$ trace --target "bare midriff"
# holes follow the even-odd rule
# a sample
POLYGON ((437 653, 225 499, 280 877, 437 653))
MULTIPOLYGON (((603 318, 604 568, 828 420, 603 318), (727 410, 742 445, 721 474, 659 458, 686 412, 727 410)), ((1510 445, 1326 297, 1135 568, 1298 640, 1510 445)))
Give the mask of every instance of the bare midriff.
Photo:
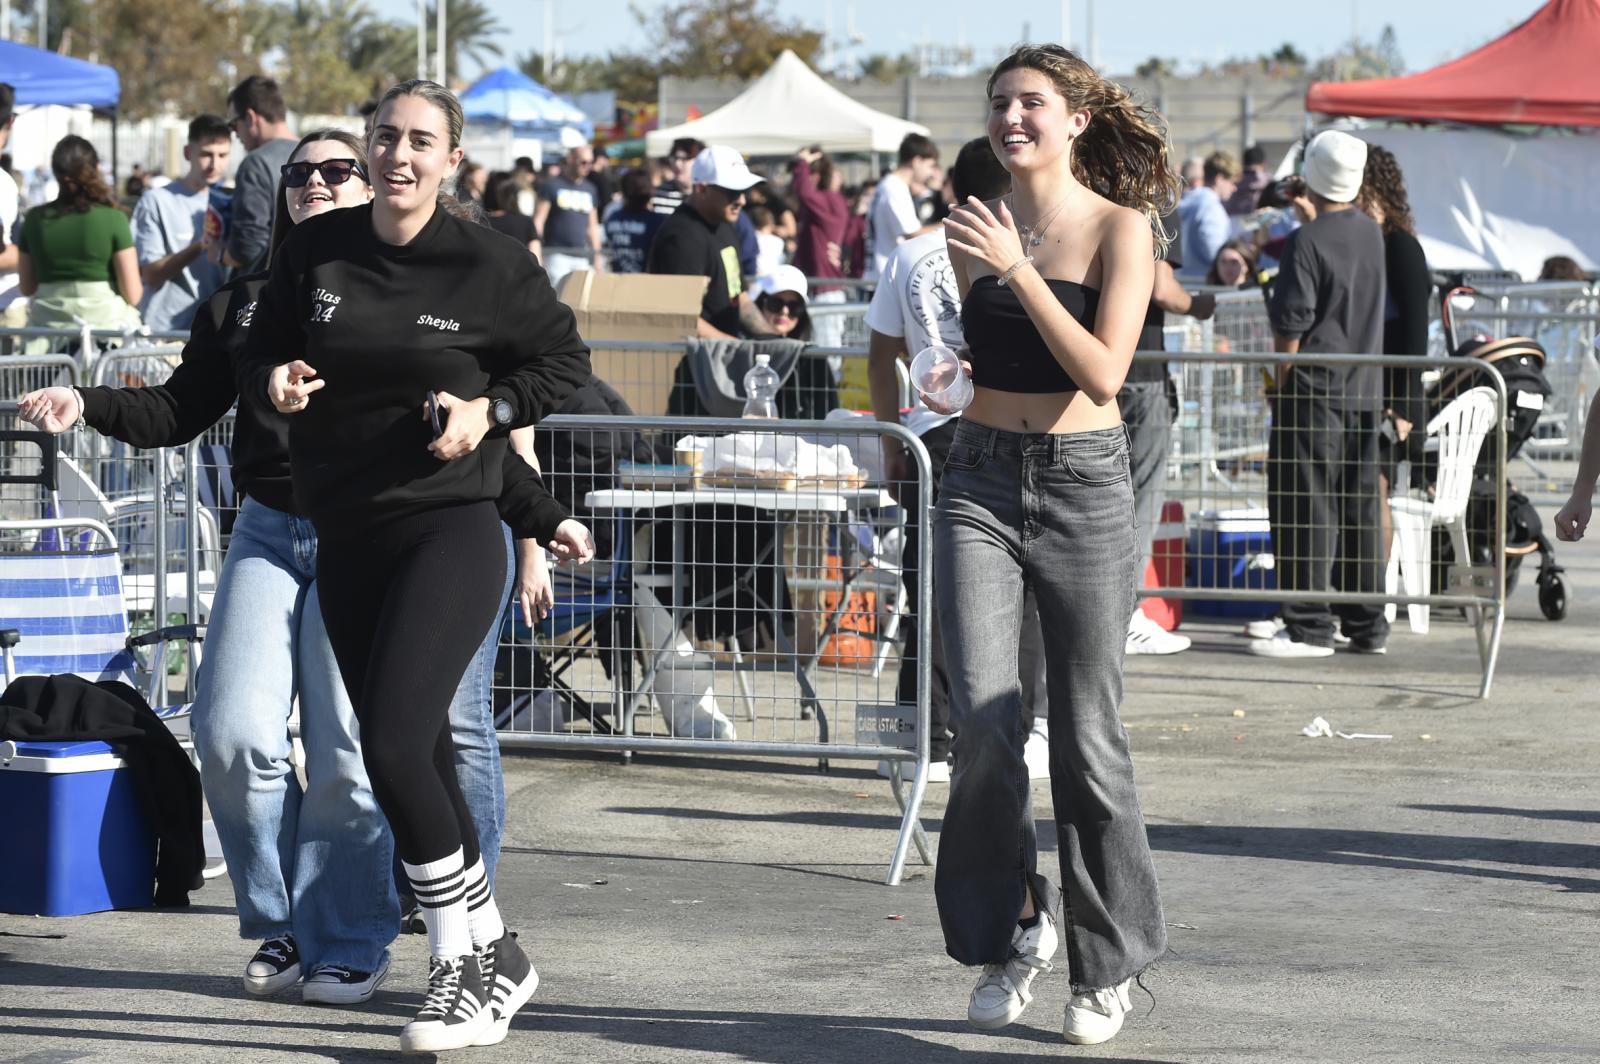
POLYGON ((1032 393, 1004 392, 977 386, 972 401, 963 413, 963 417, 982 425, 1011 432, 1065 434, 1092 431, 1115 427, 1121 424, 1120 405, 1114 400, 1098 407, 1084 392, 1032 393))

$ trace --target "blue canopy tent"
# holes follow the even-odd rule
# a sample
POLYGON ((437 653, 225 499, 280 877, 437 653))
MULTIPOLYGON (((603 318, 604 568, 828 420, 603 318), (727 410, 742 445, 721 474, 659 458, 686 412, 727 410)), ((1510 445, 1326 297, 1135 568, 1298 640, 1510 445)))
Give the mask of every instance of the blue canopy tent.
POLYGON ((586 138, 593 138, 593 120, 573 104, 532 79, 508 67, 502 67, 486 74, 459 96, 466 120, 496 123, 508 127, 517 136, 560 142, 559 132, 565 128, 577 129, 586 138))
POLYGON ((116 121, 120 94, 120 77, 115 69, 8 40, 0 40, 0 80, 14 86, 18 106, 41 106, 46 105, 89 106, 111 110, 113 126, 112 149, 112 167, 115 174, 117 167, 116 121))

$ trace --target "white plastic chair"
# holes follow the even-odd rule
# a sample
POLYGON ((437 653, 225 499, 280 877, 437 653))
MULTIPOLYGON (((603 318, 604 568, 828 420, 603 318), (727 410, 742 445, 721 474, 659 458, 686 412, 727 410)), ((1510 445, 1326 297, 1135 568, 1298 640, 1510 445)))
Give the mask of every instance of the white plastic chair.
MULTIPOLYGON (((1466 526, 1466 511, 1476 462, 1484 440, 1493 427, 1496 414, 1496 393, 1488 387, 1478 387, 1461 394, 1427 424, 1427 433, 1438 440, 1437 475, 1433 498, 1427 500, 1397 493, 1389 498, 1393 524, 1385 592, 1395 594, 1401 587, 1405 596, 1428 595, 1431 566, 1432 528, 1443 525, 1449 535, 1457 567, 1471 565, 1466 526)), ((1407 606, 1410 629, 1417 634, 1427 634, 1430 624, 1430 610, 1427 604, 1412 604, 1407 606)), ((1385 612, 1392 622, 1398 610, 1391 601, 1385 612)), ((1478 623, 1477 611, 1472 609, 1474 623, 1478 623)))

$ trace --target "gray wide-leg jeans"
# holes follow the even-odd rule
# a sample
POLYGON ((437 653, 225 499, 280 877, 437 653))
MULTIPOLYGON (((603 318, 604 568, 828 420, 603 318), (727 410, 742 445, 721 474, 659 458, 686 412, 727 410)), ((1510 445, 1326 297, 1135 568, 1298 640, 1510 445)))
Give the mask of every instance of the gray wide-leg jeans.
POLYGON ((1126 735, 1117 712, 1122 698, 1124 645, 1139 563, 1125 428, 1070 434, 1022 434, 993 429, 962 419, 945 466, 935 518, 935 588, 949 674, 954 768, 936 868, 936 898, 949 955, 966 965, 1006 962, 1027 886, 1047 905, 1050 885, 1037 871, 1037 843, 1023 749, 1026 736, 1016 662, 1024 586, 1034 591, 1046 658, 1052 790, 1064 900, 1062 929, 1074 992, 1113 986, 1141 972, 1166 951, 1165 926, 1126 735))

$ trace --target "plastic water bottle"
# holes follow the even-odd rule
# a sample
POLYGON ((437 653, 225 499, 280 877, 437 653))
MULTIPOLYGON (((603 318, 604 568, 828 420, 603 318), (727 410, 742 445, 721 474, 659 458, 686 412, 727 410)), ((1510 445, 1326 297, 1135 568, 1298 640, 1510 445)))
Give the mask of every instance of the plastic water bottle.
POLYGON ((746 419, 774 419, 778 417, 775 400, 780 383, 779 375, 770 366, 770 355, 758 353, 755 357, 755 365, 744 375, 744 386, 746 401, 742 417, 746 419))

